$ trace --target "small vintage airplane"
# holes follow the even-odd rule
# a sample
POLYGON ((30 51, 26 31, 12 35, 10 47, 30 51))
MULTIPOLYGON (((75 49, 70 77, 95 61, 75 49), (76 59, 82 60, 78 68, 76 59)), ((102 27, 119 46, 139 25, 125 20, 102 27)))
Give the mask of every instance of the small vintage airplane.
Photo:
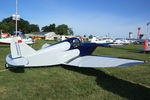
POLYGON ((96 49, 97 45, 96 43, 90 43, 82 42, 77 38, 70 38, 59 42, 55 44, 49 45, 51 44, 44 44, 40 50, 35 50, 26 44, 21 40, 19 40, 16 38, 14 38, 11 43, 10 47, 11 51, 11 54, 8 54, 6 58, 6 63, 7 61, 6 68, 15 67, 37 67, 46 66, 61 65, 65 65, 81 67, 108 67, 123 66, 127 66, 135 64, 144 63, 144 61, 128 59, 116 58, 117 57, 101 56, 91 55, 94 50, 96 49))
POLYGON ((113 40, 109 38, 107 38, 101 39, 103 38, 99 39, 95 37, 94 36, 91 40, 91 43, 95 43, 100 46, 109 46, 113 44, 113 40))
MULTIPOLYGON (((14 37, 9 37, 5 38, 1 38, 0 40, 0 44, 5 44, 10 45, 11 42, 14 37)), ((23 41, 27 44, 33 44, 34 43, 32 39, 30 38, 25 38, 21 40, 23 41)), ((20 38, 22 37, 18 36, 15 38, 22 39, 20 38)))
MULTIPOLYGON (((31 38, 27 38, 23 35, 20 33, 23 33, 18 31, 18 32, 16 33, 20 35, 12 35, 8 33, 1 33, 0 44, 10 45, 11 42, 14 37, 19 39, 23 39, 21 40, 23 41, 27 44, 33 44, 34 43, 32 39, 31 38)), ((15 33, 15 32, 14 31, 14 33, 15 33)))

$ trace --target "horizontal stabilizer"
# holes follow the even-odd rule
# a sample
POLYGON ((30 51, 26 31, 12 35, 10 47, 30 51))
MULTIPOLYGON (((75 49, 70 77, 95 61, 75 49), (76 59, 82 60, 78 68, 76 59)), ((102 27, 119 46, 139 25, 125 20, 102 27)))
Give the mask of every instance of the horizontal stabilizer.
POLYGON ((74 66, 83 67, 109 67, 124 66, 128 66, 141 63, 144 63, 144 61, 135 60, 127 59, 118 58, 114 57, 104 56, 81 56, 83 57, 79 57, 73 60, 68 62, 66 65, 74 66))

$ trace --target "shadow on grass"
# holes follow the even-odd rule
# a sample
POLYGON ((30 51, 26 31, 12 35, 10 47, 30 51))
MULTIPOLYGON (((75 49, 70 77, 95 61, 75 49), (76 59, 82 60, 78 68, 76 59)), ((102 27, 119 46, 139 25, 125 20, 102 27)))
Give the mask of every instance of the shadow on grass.
POLYGON ((150 54, 150 51, 145 51, 132 48, 134 49, 131 49, 119 47, 111 47, 113 48, 123 50, 127 50, 128 52, 139 53, 143 53, 150 54))
POLYGON ((30 68, 34 69, 33 68, 39 69, 37 68, 42 68, 55 67, 59 67, 59 65, 56 65, 52 66, 44 66, 32 67, 26 67, 22 66, 20 67, 8 68, 9 71, 16 73, 24 73, 25 71, 25 69, 32 69, 30 68))
POLYGON ((11 46, 7 45, 4 45, 0 44, 0 48, 9 48, 11 46))
POLYGON ((90 76, 95 76, 96 78, 97 85, 98 85, 104 89, 108 91, 118 95, 122 97, 124 97, 131 100, 150 100, 150 88, 147 88, 138 84, 135 84, 125 80, 119 79, 113 76, 109 76, 111 75, 105 73, 105 72, 92 68, 83 68, 67 66, 63 66, 64 69, 65 67, 65 69, 77 72, 90 76))
POLYGON ((17 73, 24 73, 25 72, 24 68, 10 68, 9 71, 17 73))

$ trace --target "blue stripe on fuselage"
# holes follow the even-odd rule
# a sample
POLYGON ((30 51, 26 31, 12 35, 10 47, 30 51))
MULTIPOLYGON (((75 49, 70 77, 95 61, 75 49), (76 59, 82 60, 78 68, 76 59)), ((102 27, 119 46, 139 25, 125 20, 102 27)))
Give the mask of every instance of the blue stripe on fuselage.
POLYGON ((60 42, 65 42, 65 41, 68 41, 71 44, 71 46, 69 50, 72 50, 72 49, 79 49, 80 50, 80 56, 91 55, 93 51, 96 49, 97 45, 96 43, 82 42, 79 39, 74 37, 73 38, 69 38, 65 40, 60 42), (74 41, 76 40, 76 42, 78 41, 78 43, 76 44, 77 46, 74 46, 75 44, 74 41), (78 43, 80 43, 78 44, 78 43))
POLYGON ((97 45, 98 44, 92 43, 81 43, 81 47, 80 45, 78 48, 80 51, 80 56, 91 55, 94 50, 96 49, 97 45))
POLYGON ((74 37, 73 38, 69 38, 59 42, 51 45, 52 46, 56 45, 63 42, 68 42, 72 45, 71 46, 69 50, 78 49, 80 50, 80 55, 79 56, 91 55, 94 50, 95 50, 98 45, 95 43, 85 42, 81 42, 78 38, 74 37))

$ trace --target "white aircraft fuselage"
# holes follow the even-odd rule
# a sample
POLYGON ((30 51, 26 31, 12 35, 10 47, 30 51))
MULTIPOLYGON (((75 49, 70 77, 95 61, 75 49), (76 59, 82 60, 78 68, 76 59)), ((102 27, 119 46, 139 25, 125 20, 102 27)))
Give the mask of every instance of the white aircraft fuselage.
POLYGON ((82 67, 108 67, 123 66, 136 64, 143 63, 145 62, 143 61, 129 59, 125 59, 112 57, 102 56, 95 56, 91 55, 94 50, 96 49, 97 45, 96 43, 86 43, 82 42, 77 38, 70 38, 59 42, 55 44, 43 46, 43 48, 37 51, 32 48, 26 44, 22 41, 17 39, 13 39, 10 46, 11 50, 11 54, 8 54, 6 58, 7 66, 5 67, 39 67, 43 66, 62 65, 66 65, 82 67))

